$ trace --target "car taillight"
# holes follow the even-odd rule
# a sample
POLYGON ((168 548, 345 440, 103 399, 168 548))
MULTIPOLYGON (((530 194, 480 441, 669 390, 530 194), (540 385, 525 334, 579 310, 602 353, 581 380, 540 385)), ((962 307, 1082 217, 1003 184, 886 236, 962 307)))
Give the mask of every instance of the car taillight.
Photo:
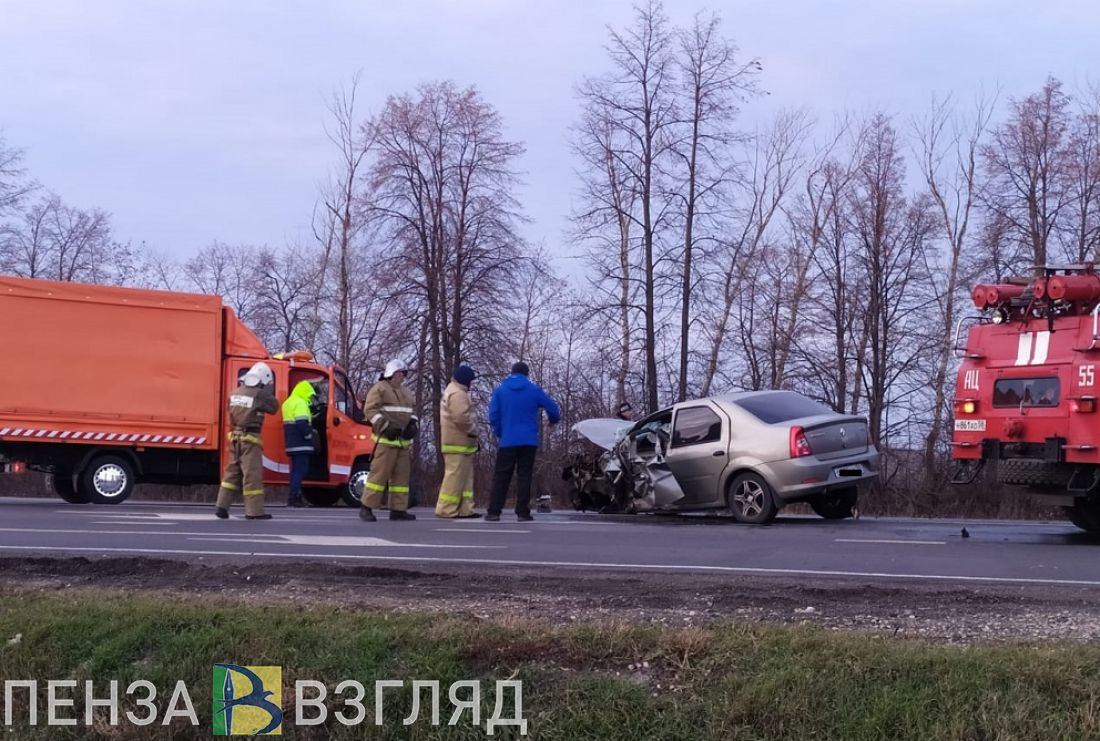
POLYGON ((805 457, 813 454, 804 430, 802 427, 797 426, 790 428, 790 435, 789 450, 791 458, 805 457))

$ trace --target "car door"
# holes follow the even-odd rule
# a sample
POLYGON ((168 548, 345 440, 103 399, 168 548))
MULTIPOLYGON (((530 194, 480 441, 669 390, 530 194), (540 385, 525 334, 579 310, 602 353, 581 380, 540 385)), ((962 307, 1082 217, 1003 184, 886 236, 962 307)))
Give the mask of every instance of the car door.
POLYGON ((728 464, 729 419, 721 411, 704 402, 676 407, 669 451, 666 460, 670 470, 684 492, 684 498, 679 505, 680 509, 716 506, 723 502, 719 484, 724 470, 728 464))

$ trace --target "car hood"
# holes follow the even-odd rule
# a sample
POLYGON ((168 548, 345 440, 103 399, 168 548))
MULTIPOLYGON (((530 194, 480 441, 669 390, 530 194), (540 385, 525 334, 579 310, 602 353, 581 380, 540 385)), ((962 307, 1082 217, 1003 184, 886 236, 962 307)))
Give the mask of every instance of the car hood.
POLYGON ((595 418, 579 422, 572 427, 573 431, 598 446, 606 450, 611 450, 618 442, 626 431, 633 427, 635 422, 612 418, 595 418))

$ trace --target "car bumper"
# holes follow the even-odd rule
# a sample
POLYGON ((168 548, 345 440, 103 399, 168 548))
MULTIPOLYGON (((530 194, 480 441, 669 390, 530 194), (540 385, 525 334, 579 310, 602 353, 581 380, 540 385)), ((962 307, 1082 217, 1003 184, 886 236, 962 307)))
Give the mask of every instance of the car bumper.
POLYGON ((870 450, 859 454, 843 458, 824 461, 811 457, 778 461, 761 466, 761 472, 768 481, 778 498, 784 500, 797 500, 834 489, 866 485, 878 477, 880 458, 878 451, 870 450))

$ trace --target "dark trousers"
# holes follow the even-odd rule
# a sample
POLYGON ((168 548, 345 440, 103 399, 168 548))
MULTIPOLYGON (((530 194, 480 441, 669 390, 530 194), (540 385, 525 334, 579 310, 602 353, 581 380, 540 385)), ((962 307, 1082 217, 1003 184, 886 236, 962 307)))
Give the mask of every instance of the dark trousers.
POLYGON ((288 501, 300 501, 302 497, 302 483, 306 477, 309 469, 311 455, 308 453, 294 453, 289 456, 291 461, 290 472, 290 487, 288 495, 288 501))
POLYGON ((506 500, 514 470, 517 476, 517 491, 515 512, 519 515, 529 515, 534 464, 537 450, 536 445, 499 448, 496 459, 491 496, 487 513, 500 515, 506 500))

